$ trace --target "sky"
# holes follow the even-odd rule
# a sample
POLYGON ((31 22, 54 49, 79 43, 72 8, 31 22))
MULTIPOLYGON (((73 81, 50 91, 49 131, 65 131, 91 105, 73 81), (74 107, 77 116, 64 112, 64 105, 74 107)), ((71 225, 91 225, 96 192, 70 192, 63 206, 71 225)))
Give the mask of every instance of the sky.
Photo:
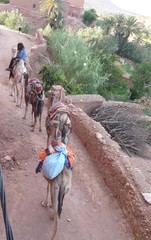
POLYGON ((139 14, 147 16, 151 16, 151 0, 142 0, 144 1, 138 0, 112 0, 112 2, 116 4, 119 7, 130 11, 135 13, 139 13, 139 14))

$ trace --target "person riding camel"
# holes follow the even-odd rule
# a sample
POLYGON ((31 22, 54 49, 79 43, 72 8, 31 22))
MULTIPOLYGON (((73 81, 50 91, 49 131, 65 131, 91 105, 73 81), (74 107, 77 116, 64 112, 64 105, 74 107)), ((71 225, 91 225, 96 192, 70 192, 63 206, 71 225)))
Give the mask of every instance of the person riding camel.
POLYGON ((27 54, 26 56, 26 50, 23 44, 24 43, 18 43, 17 46, 17 52, 16 57, 13 57, 10 62, 9 67, 5 70, 12 72, 14 65, 15 67, 16 62, 20 60, 21 59, 23 59, 25 64, 26 64, 25 60, 26 61, 27 54))

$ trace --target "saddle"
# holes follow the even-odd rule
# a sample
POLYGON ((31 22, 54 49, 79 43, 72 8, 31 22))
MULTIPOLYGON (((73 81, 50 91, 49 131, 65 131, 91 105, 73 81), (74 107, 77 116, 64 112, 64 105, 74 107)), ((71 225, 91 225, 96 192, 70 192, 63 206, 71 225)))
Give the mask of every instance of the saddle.
POLYGON ((58 102, 51 106, 49 110, 49 115, 51 121, 55 116, 57 113, 65 113, 69 114, 69 111, 66 105, 63 103, 59 101, 60 102, 58 102))
MULTIPOLYGON (((9 79, 12 78, 14 78, 13 71, 15 67, 16 67, 20 60, 21 59, 16 58, 11 60, 13 61, 12 62, 10 68, 11 69, 10 72, 9 79)), ((23 74, 26 74, 27 73, 26 68, 27 67, 25 67, 25 73, 23 74)), ((24 64, 26 66, 26 65, 25 61, 24 64)))

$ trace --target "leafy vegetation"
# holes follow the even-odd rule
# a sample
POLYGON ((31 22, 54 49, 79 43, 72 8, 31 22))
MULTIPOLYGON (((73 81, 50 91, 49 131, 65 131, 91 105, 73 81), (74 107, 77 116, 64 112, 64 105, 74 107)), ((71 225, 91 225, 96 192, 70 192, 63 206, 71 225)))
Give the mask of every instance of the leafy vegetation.
POLYGON ((100 25, 105 35, 109 35, 116 39, 118 46, 116 53, 124 57, 126 57, 134 61, 138 62, 138 58, 139 59, 143 60, 144 59, 142 55, 144 49, 142 46, 147 43, 147 40, 149 40, 149 32, 146 28, 146 27, 142 22, 138 22, 137 18, 133 16, 126 16, 122 14, 118 14, 114 16, 106 16, 102 18, 99 22, 100 25), (136 53, 137 53, 137 56, 136 58, 134 57, 136 53), (137 52, 139 49, 139 54, 137 52))
POLYGON ((132 100, 137 99, 143 96, 150 97, 151 95, 151 62, 143 62, 142 64, 138 64, 135 69, 132 76, 133 86, 133 88, 131 90, 131 98, 132 100))
POLYGON ((64 12, 64 6, 62 1, 60 0, 45 0, 41 3, 40 7, 40 11, 47 14, 47 15, 49 22, 50 26, 53 28, 57 28, 62 26, 62 21, 63 17, 62 13, 64 12))
POLYGON ((85 10, 83 16, 82 15, 82 20, 85 25, 89 26, 94 22, 97 20, 97 14, 95 9, 91 9, 89 10, 85 10))
POLYGON ((9 3, 9 0, 0 0, 0 3, 4 3, 5 4, 9 3))
POLYGON ((51 65, 53 66, 48 65, 44 65, 39 72, 39 74, 42 78, 42 80, 45 84, 44 85, 44 89, 47 97, 48 90, 49 91, 52 86, 52 85, 56 84, 57 85, 61 85, 65 89, 67 94, 75 94, 82 93, 82 92, 79 85, 73 83, 69 83, 66 78, 61 69, 60 66, 56 65, 51 65))
POLYGON ((106 75, 106 80, 102 85, 98 87, 97 92, 107 99, 121 100, 125 100, 125 101, 129 99, 129 93, 128 88, 126 82, 122 80, 123 70, 115 63, 119 61, 115 55, 115 54, 117 47, 117 43, 115 39, 114 39, 110 36, 104 36, 103 32, 99 27, 96 31, 96 29, 90 29, 92 28, 84 30, 86 29, 81 30, 77 33, 79 37, 85 40, 89 45, 93 52, 93 55, 98 57, 101 65, 102 67, 102 72, 105 77, 106 75))
POLYGON ((106 78, 102 73, 102 66, 100 63, 99 58, 98 58, 94 56, 92 51, 89 47, 88 44, 81 40, 80 40, 74 35, 64 30, 56 30, 51 32, 48 43, 51 50, 52 56, 55 64, 56 64, 60 65, 62 70, 68 81, 69 82, 75 83, 81 86, 81 89, 86 93, 94 93, 97 91, 97 87, 103 83, 106 79, 106 78))
POLYGON ((0 12, 0 24, 3 25, 4 25, 10 28, 11 29, 18 31, 18 28, 21 24, 22 28, 22 32, 27 33, 29 30, 29 26, 25 20, 24 19, 21 13, 20 14, 18 10, 12 10, 11 12, 5 11, 0 12))
POLYGON ((145 64, 150 63, 151 57, 151 47, 149 34, 149 30, 145 27, 143 23, 138 22, 135 17, 118 14, 119 15, 104 16, 99 19, 99 26, 92 28, 80 29, 77 33, 63 30, 55 30, 54 32, 50 26, 45 28, 44 32, 47 37, 49 47, 53 56, 54 64, 59 65, 62 72, 67 80, 68 83, 74 83, 80 87, 80 90, 85 93, 98 93, 107 99, 126 101, 130 101, 142 96, 150 95, 150 78, 144 65, 145 64), (142 68, 142 63, 147 77, 143 79, 138 72, 139 67, 142 68), (120 61, 121 57, 131 60, 134 64, 124 64, 120 61), (131 78, 130 90, 125 79, 125 74, 131 78))

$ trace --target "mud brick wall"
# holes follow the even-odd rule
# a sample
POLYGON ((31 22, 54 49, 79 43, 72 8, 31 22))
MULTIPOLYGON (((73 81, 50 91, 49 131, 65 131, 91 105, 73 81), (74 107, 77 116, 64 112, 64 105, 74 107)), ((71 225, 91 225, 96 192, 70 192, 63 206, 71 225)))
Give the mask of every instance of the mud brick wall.
POLYGON ((85 112, 71 104, 70 105, 70 110, 73 128, 73 129, 83 143, 86 148, 91 156, 104 180, 113 195, 117 200, 121 208, 133 231, 136 240, 140 240, 151 239, 151 209, 149 204, 147 204, 141 194, 141 192, 131 173, 131 168, 127 161, 127 157, 121 150, 119 146, 116 142, 112 141, 110 137, 103 127, 98 123, 89 118, 85 112))

